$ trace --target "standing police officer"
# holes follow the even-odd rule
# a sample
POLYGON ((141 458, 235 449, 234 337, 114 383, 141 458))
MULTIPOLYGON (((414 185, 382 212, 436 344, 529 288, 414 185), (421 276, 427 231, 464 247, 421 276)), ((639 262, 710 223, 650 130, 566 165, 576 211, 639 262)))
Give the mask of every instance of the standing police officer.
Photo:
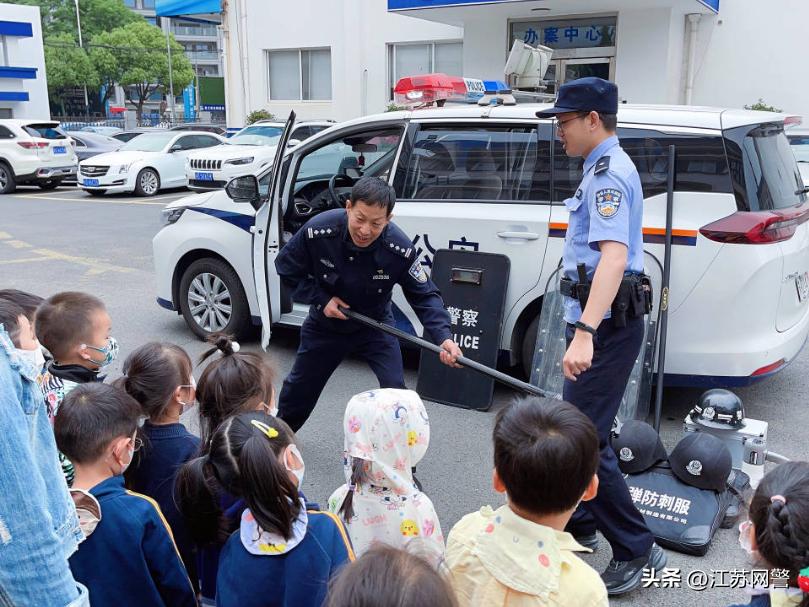
POLYGON ((568 528, 581 542, 592 547, 597 546, 596 529, 600 530, 612 547, 613 557, 602 577, 610 595, 621 595, 641 585, 644 567, 663 569, 667 556, 656 544, 640 513, 634 506, 610 445, 611 428, 644 336, 643 310, 627 294, 638 294, 638 281, 643 269, 642 209, 643 195, 637 169, 621 147, 615 134, 619 94, 614 83, 593 76, 565 83, 560 87, 554 107, 536 113, 540 118, 556 114, 559 137, 568 157, 584 157, 582 181, 573 196, 564 201, 570 213, 563 254, 563 277, 559 289, 565 297, 565 316, 568 348, 563 359, 564 378, 563 398, 587 414, 597 427, 600 441, 599 490, 594 500, 583 503, 572 518, 568 528))
POLYGON ((392 324, 391 293, 395 284, 399 284, 430 337, 444 349, 439 358, 445 364, 456 367, 461 351, 452 338, 450 319, 437 288, 426 275, 410 239, 390 220, 395 201, 395 191, 386 183, 377 177, 363 177, 354 185, 346 208, 326 211, 309 220, 281 250, 275 262, 278 274, 288 287, 297 289, 296 298, 310 305, 309 314, 301 329, 299 349, 292 370, 284 382, 279 399, 279 415, 295 432, 303 425, 313 410, 326 382, 345 356, 353 353, 367 360, 382 388, 405 388, 400 347, 397 338, 349 319, 338 308, 350 308, 378 320, 392 324))

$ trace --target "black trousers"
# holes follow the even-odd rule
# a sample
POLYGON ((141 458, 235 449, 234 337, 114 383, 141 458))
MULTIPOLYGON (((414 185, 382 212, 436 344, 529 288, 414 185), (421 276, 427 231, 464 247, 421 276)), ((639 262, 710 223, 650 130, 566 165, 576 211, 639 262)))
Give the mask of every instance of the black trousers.
MULTIPOLYGON (((377 378, 381 388, 406 388, 404 383, 402 358, 399 342, 395 337, 369 327, 361 327, 353 333, 336 333, 325 328, 308 316, 301 329, 299 346, 293 367, 283 384, 279 399, 279 416, 296 432, 302 427, 312 412, 327 381, 345 357, 354 354, 366 360, 377 378)), ((369 386, 357 386, 356 392, 364 391, 369 386)))
MULTIPOLYGON (((644 336, 644 318, 628 319, 626 327, 616 328, 608 318, 601 323, 594 338, 594 354, 591 368, 580 374, 575 382, 565 379, 562 398, 577 407, 591 419, 597 428, 600 445, 600 461, 598 469, 599 485, 597 497, 591 501, 583 502, 574 514, 566 529, 575 535, 589 535, 599 530, 611 545, 614 560, 627 561, 642 556, 648 552, 654 540, 642 516, 632 502, 626 483, 618 467, 616 456, 610 444, 611 428, 644 336)), ((572 325, 567 326, 568 346, 575 332, 572 325)))

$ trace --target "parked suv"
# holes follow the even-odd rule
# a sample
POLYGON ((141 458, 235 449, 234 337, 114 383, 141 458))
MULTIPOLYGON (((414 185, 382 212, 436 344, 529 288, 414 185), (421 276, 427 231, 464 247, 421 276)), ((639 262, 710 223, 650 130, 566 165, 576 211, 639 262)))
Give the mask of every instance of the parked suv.
POLYGON ((75 177, 78 163, 72 140, 59 126, 59 122, 16 119, 0 119, 0 194, 12 193, 19 184, 35 184, 44 189, 54 189, 67 177, 75 177))
MULTIPOLYGON (((189 189, 197 191, 215 190, 224 187, 230 179, 238 175, 257 174, 272 163, 275 156, 277 142, 284 128, 284 122, 261 120, 240 130, 221 145, 191 154, 185 168, 189 189)), ((296 123, 288 144, 291 148, 313 135, 334 125, 333 121, 317 120, 296 123)))
MULTIPOLYGON (((257 176, 260 194, 236 203, 223 191, 180 199, 164 209, 165 226, 153 239, 159 304, 183 315, 191 330, 201 337, 218 330, 237 333, 253 323, 263 327, 265 343, 274 324, 300 326, 309 310, 280 282, 273 261, 293 233, 319 212, 341 207, 359 175, 377 175, 396 189, 395 221, 411 238, 418 258, 428 273, 437 249, 466 249, 507 255, 511 261, 499 346, 510 362, 529 370, 543 297, 559 265, 569 217, 563 201, 574 194, 581 177, 581 158, 567 158, 556 136, 556 121, 535 116, 546 105, 530 104, 513 106, 458 106, 374 115, 342 123, 285 152, 276 172, 269 166, 257 176)), ((621 105, 618 116, 618 138, 638 169, 644 193, 643 233, 648 273, 658 275, 663 258, 669 145, 676 146, 671 274, 668 302, 669 323, 665 380, 668 385, 742 386, 777 372, 797 356, 809 334, 809 201, 784 130, 786 115, 733 109, 621 105)), ((421 325, 399 290, 393 290, 394 317, 400 329, 421 334, 421 325)))

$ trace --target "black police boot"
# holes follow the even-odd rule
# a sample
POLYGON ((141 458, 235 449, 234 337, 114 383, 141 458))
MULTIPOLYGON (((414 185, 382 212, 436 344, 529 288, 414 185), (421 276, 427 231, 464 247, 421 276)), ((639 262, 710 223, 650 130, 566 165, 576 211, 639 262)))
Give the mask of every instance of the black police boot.
POLYGON ((606 570, 600 575, 606 586, 609 596, 617 596, 625 594, 639 587, 642 582, 644 569, 653 569, 660 572, 667 564, 667 555, 655 542, 646 555, 629 561, 621 561, 611 560, 606 570))
POLYGON ((574 535, 574 540, 582 546, 590 549, 594 552, 598 549, 599 543, 599 539, 597 533, 594 533, 586 535, 574 535))

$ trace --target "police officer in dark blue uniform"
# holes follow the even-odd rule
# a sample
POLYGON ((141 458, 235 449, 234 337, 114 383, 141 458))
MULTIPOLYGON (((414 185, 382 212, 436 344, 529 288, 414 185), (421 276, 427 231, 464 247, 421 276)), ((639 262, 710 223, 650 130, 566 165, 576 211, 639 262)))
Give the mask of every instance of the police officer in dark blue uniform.
POLYGON ((296 299, 310 305, 310 311, 301 329, 300 344, 293 368, 284 382, 279 399, 279 415, 295 432, 303 425, 313 410, 326 382, 346 355, 355 354, 367 360, 382 388, 405 388, 400 347, 395 337, 348 319, 338 308, 345 307, 392 325, 391 295, 394 285, 399 284, 431 339, 442 346, 441 361, 449 366, 458 366, 455 360, 463 354, 452 338, 450 319, 437 288, 425 273, 410 239, 390 220, 395 201, 395 192, 388 184, 376 177, 363 177, 354 185, 345 209, 327 210, 308 221, 281 250, 275 262, 277 272, 286 285, 296 289, 296 299))
POLYGON ((614 556, 602 577, 610 595, 621 595, 640 586, 644 567, 663 569, 667 555, 657 546, 639 511, 633 504, 610 443, 611 428, 644 336, 642 291, 643 251, 642 228, 643 195, 637 170, 615 137, 619 94, 614 83, 590 76, 562 84, 554 107, 536 113, 540 117, 556 115, 559 137, 568 157, 584 157, 583 176, 578 189, 564 202, 570 214, 563 253, 563 274, 560 290, 565 297, 568 347, 563 360, 565 379, 562 397, 588 415, 598 429, 601 447, 598 496, 582 504, 567 527, 579 541, 591 547, 597 546, 596 528, 609 540, 614 556))

